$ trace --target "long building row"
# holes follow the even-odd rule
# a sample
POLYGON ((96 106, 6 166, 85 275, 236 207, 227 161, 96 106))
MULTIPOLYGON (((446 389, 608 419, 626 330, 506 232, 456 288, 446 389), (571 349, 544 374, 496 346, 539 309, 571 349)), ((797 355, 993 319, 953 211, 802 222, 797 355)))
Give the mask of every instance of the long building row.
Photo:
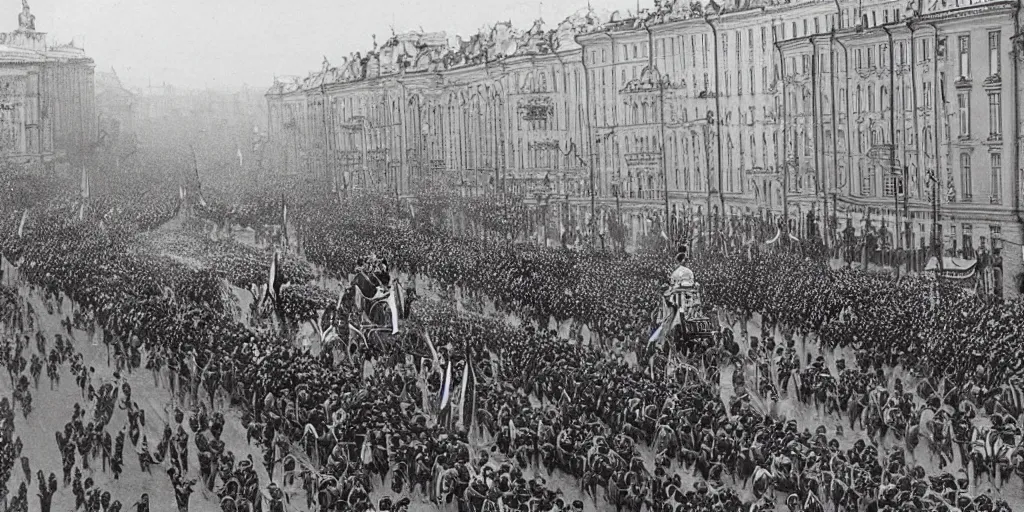
POLYGON ((304 79, 278 80, 267 94, 272 165, 284 173, 308 173, 338 187, 374 187, 390 195, 409 195, 433 187, 461 188, 466 194, 520 193, 539 209, 559 208, 550 218, 572 218, 579 227, 614 216, 625 221, 637 237, 668 220, 695 215, 785 217, 796 233, 810 233, 806 226, 829 218, 835 229, 816 230, 837 245, 846 225, 862 236, 872 230, 890 247, 925 251, 936 231, 947 256, 992 262, 999 290, 1014 296, 1022 269, 1021 166, 1018 140, 1021 117, 1019 3, 1005 0, 819 1, 760 2, 755 0, 704 7, 662 1, 638 14, 605 16, 588 9, 574 14, 549 31, 539 22, 524 32, 500 22, 489 31, 451 44, 444 33, 400 33, 364 55, 355 52, 338 67, 328 63, 304 79))

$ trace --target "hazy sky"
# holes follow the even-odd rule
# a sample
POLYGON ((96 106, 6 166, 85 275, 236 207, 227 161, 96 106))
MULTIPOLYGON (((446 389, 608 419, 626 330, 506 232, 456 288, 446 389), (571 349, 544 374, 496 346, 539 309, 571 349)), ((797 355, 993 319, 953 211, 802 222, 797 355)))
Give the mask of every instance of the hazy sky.
MULTIPOLYGON (((397 32, 419 29, 469 35, 486 24, 499 20, 511 20, 515 26, 525 30, 539 14, 551 29, 568 14, 586 6, 586 0, 521 1, 517 0, 440 0, 430 1, 368 0, 29 0, 39 31, 49 32, 51 44, 75 40, 94 59, 99 70, 114 68, 129 86, 138 87, 165 82, 191 88, 269 87, 275 75, 304 75, 320 67, 324 55, 334 64, 353 51, 364 52, 372 46, 371 34, 376 34, 380 44, 390 36, 392 24, 397 32)), ((0 0, 0 29, 16 29, 20 3, 16 0, 0 0)), ((591 0, 594 8, 613 10, 636 10, 636 0, 591 0)), ((642 6, 654 5, 651 0, 644 0, 642 6)))

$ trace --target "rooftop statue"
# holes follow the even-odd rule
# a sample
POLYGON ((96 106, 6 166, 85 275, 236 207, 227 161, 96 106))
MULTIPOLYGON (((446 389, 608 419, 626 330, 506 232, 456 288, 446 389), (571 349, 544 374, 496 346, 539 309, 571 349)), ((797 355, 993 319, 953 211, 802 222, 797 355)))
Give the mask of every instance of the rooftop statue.
POLYGON ((381 46, 379 56, 382 73, 394 73, 398 71, 400 67, 404 66, 409 56, 406 50, 404 42, 398 41, 397 37, 393 36, 381 46))
POLYGON ((493 28, 486 45, 488 48, 487 57, 489 60, 507 56, 515 55, 519 47, 519 36, 510 21, 496 23, 493 28))
POLYGON ((519 39, 517 51, 518 54, 536 54, 549 53, 551 49, 550 35, 543 28, 543 20, 538 18, 529 30, 523 34, 519 39))
POLYGON ((353 52, 346 61, 346 68, 343 74, 343 79, 347 81, 358 80, 365 78, 366 67, 360 52, 353 52))
POLYGON ((23 8, 22 12, 19 15, 19 30, 28 31, 35 31, 35 16, 30 12, 30 8, 26 0, 22 0, 23 8))
POLYGON ((569 16, 559 24, 553 39, 553 43, 556 50, 568 49, 579 47, 575 40, 575 35, 582 33, 586 33, 598 29, 603 23, 609 19, 610 13, 604 12, 600 13, 596 12, 591 8, 584 8, 569 16))

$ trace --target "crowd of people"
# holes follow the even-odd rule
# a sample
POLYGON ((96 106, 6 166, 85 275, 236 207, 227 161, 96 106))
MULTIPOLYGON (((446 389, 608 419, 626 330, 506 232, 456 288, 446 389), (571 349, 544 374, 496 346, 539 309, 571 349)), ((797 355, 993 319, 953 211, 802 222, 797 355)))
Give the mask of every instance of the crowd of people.
MULTIPOLYGON (((373 204, 347 208, 313 200, 295 207, 295 220, 306 257, 343 282, 365 254, 382 253, 394 267, 494 299, 501 309, 535 321, 516 328, 500 319, 459 312, 449 296, 417 303, 401 336, 350 337, 309 352, 281 333, 247 327, 224 306, 222 280, 238 285, 258 283, 274 259, 235 242, 164 244, 163 250, 213 254, 197 269, 148 250, 131 234, 175 216, 173 201, 137 202, 138 194, 112 194, 107 198, 116 212, 146 211, 135 220, 111 217, 79 219, 67 205, 41 210, 18 236, 18 212, 7 212, 1 251, 22 270, 23 277, 51 297, 65 296, 95 317, 120 367, 174 377, 176 399, 193 409, 194 425, 177 414, 168 423, 154 453, 141 438, 140 468, 163 465, 184 511, 196 482, 219 493, 224 510, 244 510, 256 501, 282 511, 285 492, 298 480, 310 510, 405 510, 416 496, 464 510, 583 510, 589 503, 629 510, 775 510, 777 498, 792 510, 998 510, 1009 510, 1006 503, 973 489, 982 480, 1000 484, 1022 466, 1015 424, 1020 405, 995 391, 1015 390, 1012 352, 1020 341, 1020 305, 982 303, 940 285, 934 294, 927 284, 913 280, 893 281, 848 271, 836 272, 790 255, 764 252, 701 258, 692 263, 704 285, 705 300, 731 313, 742 327, 757 312, 763 325, 760 339, 725 329, 719 342, 688 357, 671 357, 658 369, 630 358, 631 344, 602 342, 645 340, 670 261, 658 255, 629 256, 512 246, 506 241, 465 238, 410 222, 401 208, 373 204), (840 415, 872 436, 852 444, 843 433, 781 417, 764 404, 788 392, 791 378, 801 401, 827 403, 826 414, 840 415), (242 412, 252 441, 264 451, 263 461, 232 461, 219 443, 218 396, 242 412), (801 362, 796 346, 816 338, 823 350, 852 346, 858 356, 831 369, 820 359, 801 362), (567 340, 546 329, 549 317, 587 325, 600 341, 587 345, 576 335, 567 340), (935 470, 915 459, 914 443, 921 439, 951 467, 935 470), (895 364, 914 371, 923 380, 913 389, 884 375, 895 364), (555 471, 575 478, 580 489, 558 489, 550 480, 555 471), (731 364, 735 395, 724 401, 720 378, 731 364), (261 462, 276 481, 260 481, 252 466, 261 462), (199 469, 187 465, 191 445, 201 452, 199 469), (976 472, 963 478, 953 466, 970 463, 976 472), (991 429, 973 421, 978 414, 993 417, 991 429), (757 385, 747 386, 744 377, 753 374, 757 385)), ((84 470, 93 451, 104 453, 107 437, 91 435, 120 390, 130 408, 129 392, 115 385, 94 395, 96 418, 87 420, 76 410, 62 436, 84 470)), ((282 315, 303 320, 330 306, 337 294, 320 288, 297 261, 280 305, 282 315)), ((18 379, 31 364, 16 364, 18 379)))
MULTIPOLYGON (((691 265, 700 269, 707 301, 731 311, 762 314, 774 323, 821 335, 817 338, 828 347, 869 348, 888 365, 901 363, 908 368, 933 376, 950 375, 960 385, 973 378, 979 366, 987 373, 982 382, 990 388, 1005 384, 1024 370, 1011 355, 1024 344, 1024 308, 1020 302, 987 301, 964 293, 948 284, 915 277, 894 278, 850 270, 833 270, 825 263, 784 252, 754 249, 727 253, 703 251, 691 265)), ((458 237, 436 227, 389 222, 383 213, 359 206, 345 215, 337 215, 331 208, 315 203, 303 213, 303 245, 306 257, 340 276, 352 269, 360 255, 375 250, 388 254, 395 265, 410 272, 427 274, 443 283, 478 292, 546 324, 550 316, 561 322, 572 318, 607 337, 622 339, 636 338, 649 329, 650 310, 654 309, 672 261, 665 255, 616 256, 608 253, 525 247, 510 248, 506 241, 458 237)))

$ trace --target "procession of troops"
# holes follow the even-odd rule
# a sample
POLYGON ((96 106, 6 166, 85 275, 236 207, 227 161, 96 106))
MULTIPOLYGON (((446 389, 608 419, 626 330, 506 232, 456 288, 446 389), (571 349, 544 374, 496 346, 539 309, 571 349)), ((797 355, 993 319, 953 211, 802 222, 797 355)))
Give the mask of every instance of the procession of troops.
POLYGON ((95 184, 88 199, 69 183, 14 173, 5 176, 0 204, 0 251, 5 259, 0 294, 0 436, 0 511, 335 511, 829 511, 1006 511, 1024 505, 1024 364, 1024 305, 970 294, 943 280, 834 269, 811 250, 766 243, 780 228, 752 223, 737 239, 756 238, 752 246, 702 234, 664 250, 625 254, 591 248, 563 249, 453 231, 426 199, 413 205, 373 197, 254 190, 222 200, 209 191, 201 204, 183 203, 175 185, 132 175, 95 184), (175 238, 179 255, 153 250, 153 234, 175 238), (706 319, 713 330, 689 329, 706 319))

